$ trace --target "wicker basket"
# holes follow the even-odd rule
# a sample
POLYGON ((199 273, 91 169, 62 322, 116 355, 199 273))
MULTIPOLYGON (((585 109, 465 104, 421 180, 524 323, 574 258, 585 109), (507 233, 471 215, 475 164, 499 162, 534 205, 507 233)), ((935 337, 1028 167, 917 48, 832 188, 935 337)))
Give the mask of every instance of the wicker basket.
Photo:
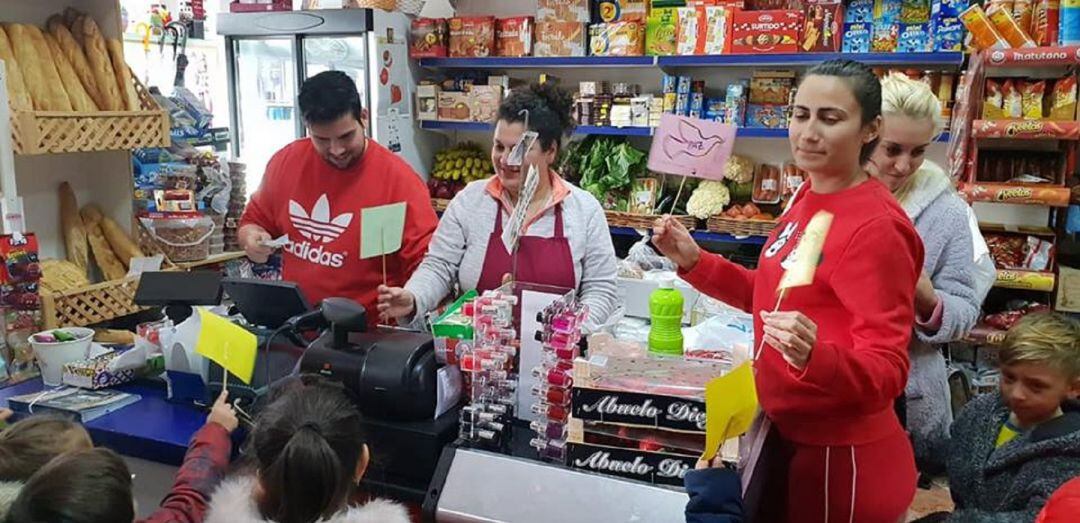
POLYGON ((718 215, 715 215, 710 217, 707 223, 707 228, 709 232, 726 233, 737 237, 754 236, 768 236, 776 226, 778 222, 771 220, 753 220, 745 219, 741 220, 723 217, 718 215))
POLYGON ((142 107, 140 111, 62 112, 52 111, 14 111, 11 118, 14 153, 26 155, 113 150, 127 150, 144 147, 166 147, 170 145, 170 126, 168 114, 160 108, 142 84, 132 75, 142 107))
POLYGON ((357 7, 362 8, 381 9, 387 11, 396 11, 398 4, 397 0, 353 0, 357 7))
MULTIPOLYGON (((659 215, 645 214, 634 214, 625 212, 613 211, 605 211, 606 218, 609 226, 616 227, 625 227, 639 229, 644 229, 651 228, 659 215)), ((673 217, 681 223, 689 230, 694 230, 697 226, 697 220, 692 216, 678 215, 673 217)))

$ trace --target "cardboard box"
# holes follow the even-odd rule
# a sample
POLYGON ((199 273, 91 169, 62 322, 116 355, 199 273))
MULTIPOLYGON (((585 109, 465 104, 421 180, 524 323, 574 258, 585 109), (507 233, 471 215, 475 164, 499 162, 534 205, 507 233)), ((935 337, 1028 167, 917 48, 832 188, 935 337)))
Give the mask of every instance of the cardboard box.
POLYGON ((706 6, 705 11, 705 28, 706 32, 702 53, 706 55, 713 55, 730 53, 732 23, 734 10, 728 7, 718 6, 706 6))
POLYGON ((676 54, 677 46, 677 37, 679 29, 679 8, 653 8, 650 13, 646 25, 646 54, 652 56, 664 56, 676 54))
POLYGON ((750 103, 747 107, 745 127, 750 128, 783 129, 788 127, 787 108, 787 104, 780 105, 774 104, 758 104, 750 103))
POLYGON ((535 23, 533 17, 516 17, 512 18, 502 18, 496 20, 496 39, 495 48, 497 56, 515 57, 530 56, 533 50, 533 35, 535 23))
POLYGON ((841 49, 842 37, 843 5, 838 1, 833 2, 812 4, 807 6, 805 19, 801 39, 801 51, 810 52, 836 52, 841 49))
POLYGON ((439 85, 425 84, 417 85, 416 95, 418 120, 438 120, 438 101, 440 90, 439 85))
POLYGON ((111 363, 123 354, 117 351, 109 350, 109 351, 90 359, 73 362, 65 364, 62 369, 62 383, 71 386, 95 390, 123 384, 134 380, 137 372, 133 369, 113 370, 109 368, 111 363))
POLYGON ((414 58, 429 57, 444 57, 448 56, 449 33, 447 19, 440 19, 419 18, 411 21, 410 38, 410 57, 414 58))
POLYGON ((873 34, 872 24, 868 22, 858 22, 854 23, 846 23, 844 26, 842 53, 869 53, 871 48, 871 42, 873 34))
POLYGON ((592 56, 644 56, 645 44, 645 27, 634 20, 628 22, 622 22, 595 24, 590 26, 590 48, 592 56))
POLYGON ((591 19, 592 23, 608 23, 624 21, 636 21, 644 24, 647 17, 649 0, 592 0, 591 19))
POLYGON ((485 57, 493 55, 495 43, 495 18, 490 16, 481 17, 457 17, 449 19, 449 57, 485 57))
POLYGON ((797 53, 799 49, 799 37, 802 24, 803 12, 794 10, 772 10, 768 11, 736 11, 733 16, 732 42, 731 49, 733 53, 797 53))
POLYGON ((443 121, 458 121, 463 122, 472 121, 471 112, 471 98, 469 93, 442 91, 437 96, 438 102, 437 106, 438 120, 443 121))
POLYGON ((470 117, 473 121, 494 123, 498 108, 502 100, 502 90, 499 86, 474 85, 469 92, 470 100, 470 117))
POLYGON ((591 20, 589 8, 590 0, 537 0, 537 5, 536 22, 550 22, 563 23, 574 22, 584 24, 588 24, 591 20))
POLYGON ((678 9, 679 28, 677 33, 676 54, 681 56, 699 54, 703 54, 707 30, 706 23, 706 16, 704 7, 686 7, 678 9))
POLYGON ((567 56, 586 56, 586 41, 587 33, 585 24, 576 22, 536 22, 536 41, 534 49, 534 56, 552 57, 567 56))

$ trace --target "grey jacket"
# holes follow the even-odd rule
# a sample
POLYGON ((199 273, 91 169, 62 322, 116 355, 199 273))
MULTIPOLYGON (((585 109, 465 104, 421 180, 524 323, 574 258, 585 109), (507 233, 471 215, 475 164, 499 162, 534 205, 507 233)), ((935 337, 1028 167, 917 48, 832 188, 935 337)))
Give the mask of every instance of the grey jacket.
MULTIPOLYGON (((405 318, 414 328, 423 326, 422 319, 458 287, 464 292, 475 288, 481 276, 489 239, 494 227, 497 212, 503 212, 504 227, 511 219, 487 189, 489 179, 470 183, 452 199, 441 218, 426 255, 404 287, 414 295, 417 313, 411 318, 405 318)), ((589 307, 589 317, 584 329, 591 332, 605 323, 618 306, 617 268, 615 252, 605 215, 598 201, 590 194, 563 180, 570 192, 562 202, 564 234, 569 243, 579 298, 589 307)), ((528 236, 550 237, 554 235, 555 214, 552 206, 525 230, 528 236)))
POLYGON ((960 339, 974 326, 979 316, 984 289, 988 288, 981 272, 973 270, 974 260, 973 233, 969 224, 967 204, 957 195, 949 178, 936 164, 926 160, 916 175, 916 185, 901 204, 913 222, 924 244, 925 254, 923 271, 929 276, 942 304, 942 326, 935 332, 927 332, 916 325, 910 346, 911 369, 906 389, 908 428, 912 435, 917 462, 923 467, 943 464, 952 415, 945 360, 939 345, 960 339))
POLYGON ((995 444, 1000 428, 1010 414, 999 393, 978 396, 967 405, 953 426, 948 465, 951 494, 957 507, 949 522, 996 523, 1032 521, 1055 490, 1070 479, 1080 474, 1080 407, 1072 403, 1064 406, 1064 415, 1041 425, 999 448, 995 444))

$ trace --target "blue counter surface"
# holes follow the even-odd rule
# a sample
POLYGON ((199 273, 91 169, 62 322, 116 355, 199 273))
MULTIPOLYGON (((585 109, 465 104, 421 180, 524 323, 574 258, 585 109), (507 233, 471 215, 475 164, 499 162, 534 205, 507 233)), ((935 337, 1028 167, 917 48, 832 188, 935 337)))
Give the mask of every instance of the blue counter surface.
MULTIPOLYGON (((107 447, 123 455, 173 465, 180 465, 191 437, 205 422, 208 413, 194 406, 166 402, 166 392, 163 383, 144 381, 134 383, 117 387, 120 391, 140 395, 142 399, 138 402, 89 422, 86 426, 96 445, 107 447)), ((43 391, 45 387, 39 378, 0 389, 0 404, 7 406, 7 398, 43 391)))

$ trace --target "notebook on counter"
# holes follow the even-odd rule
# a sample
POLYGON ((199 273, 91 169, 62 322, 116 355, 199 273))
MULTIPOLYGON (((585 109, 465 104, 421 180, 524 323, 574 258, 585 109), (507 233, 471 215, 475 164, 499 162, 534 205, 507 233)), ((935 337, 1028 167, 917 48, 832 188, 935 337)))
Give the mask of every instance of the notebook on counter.
POLYGON ((8 398, 8 407, 17 413, 32 414, 56 414, 68 417, 80 422, 85 423, 140 401, 141 396, 108 389, 90 390, 68 387, 52 391, 45 391, 8 398))

